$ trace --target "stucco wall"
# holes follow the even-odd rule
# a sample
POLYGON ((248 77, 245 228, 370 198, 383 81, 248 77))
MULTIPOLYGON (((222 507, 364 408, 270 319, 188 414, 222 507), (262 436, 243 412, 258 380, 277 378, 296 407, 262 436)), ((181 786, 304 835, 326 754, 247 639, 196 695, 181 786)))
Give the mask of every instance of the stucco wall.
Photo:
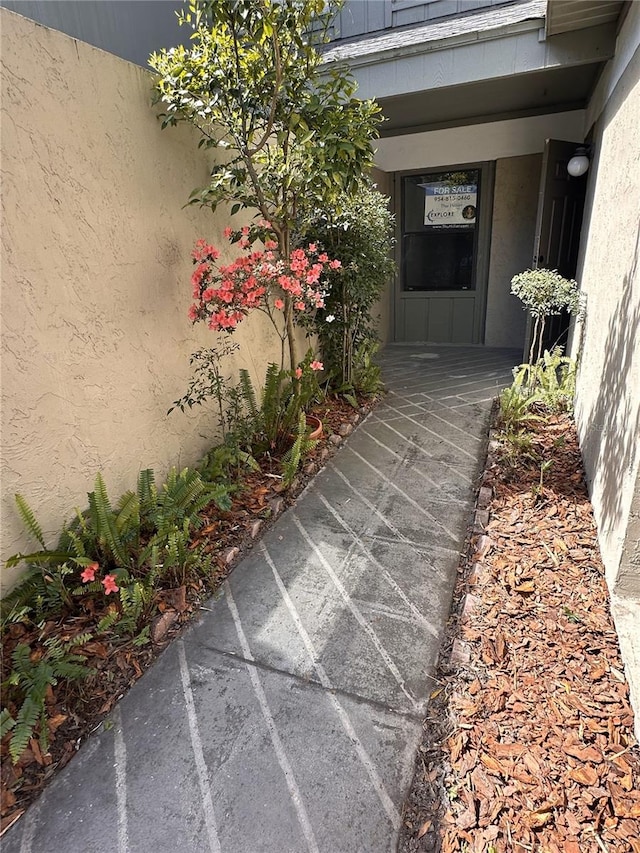
MULTIPOLYGON (((220 244, 226 217, 193 208, 182 209, 190 191, 207 180, 207 164, 187 129, 162 131, 150 107, 150 76, 140 68, 3 9, 0 13, 3 89, 2 166, 3 209, 2 328, 2 559, 27 545, 12 500, 18 490, 28 499, 47 532, 56 531, 74 505, 84 506, 96 472, 102 470, 114 497, 133 485, 139 469, 152 466, 161 477, 172 464, 192 464, 208 446, 215 431, 213 409, 165 416, 170 403, 184 392, 189 374, 188 357, 195 348, 215 342, 210 332, 192 327, 186 316, 190 295, 190 249, 200 235, 220 244)), ((279 359, 279 342, 260 318, 250 318, 238 332, 243 363, 262 376, 267 358, 279 359)), ((3 585, 12 583, 12 575, 3 572, 3 585)))
MULTIPOLYGON (((613 591, 622 584, 626 594, 640 595, 640 574, 627 566, 628 556, 625 547, 627 528, 640 459, 640 126, 640 46, 613 87, 595 127, 595 156, 592 163, 578 278, 587 299, 587 311, 582 338, 583 346, 577 393, 576 418, 609 586, 613 591)), ((629 23, 640 29, 639 4, 632 4, 629 23)))
POLYGON ((485 342, 486 346, 505 347, 524 347, 526 315, 519 300, 510 294, 510 281, 515 274, 531 267, 542 156, 535 154, 525 156, 499 159, 496 164, 491 246, 488 282, 485 342))

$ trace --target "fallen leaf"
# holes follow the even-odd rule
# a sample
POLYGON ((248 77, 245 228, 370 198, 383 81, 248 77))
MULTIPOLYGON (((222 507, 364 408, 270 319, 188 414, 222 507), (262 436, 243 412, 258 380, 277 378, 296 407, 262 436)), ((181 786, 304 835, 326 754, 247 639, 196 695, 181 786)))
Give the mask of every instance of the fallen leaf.
POLYGON ((423 824, 417 834, 417 839, 421 838, 428 832, 432 825, 432 821, 427 819, 423 824))

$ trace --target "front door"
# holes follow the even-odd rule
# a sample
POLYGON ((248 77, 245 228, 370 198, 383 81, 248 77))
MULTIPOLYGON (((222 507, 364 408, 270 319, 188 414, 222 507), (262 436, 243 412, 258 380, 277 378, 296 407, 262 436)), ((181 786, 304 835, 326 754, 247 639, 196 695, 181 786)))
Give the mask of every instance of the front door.
MULTIPOLYGON (((580 143, 555 140, 546 140, 543 158, 534 245, 533 268, 543 268, 556 270, 566 278, 574 278, 576 274, 581 229, 586 194, 587 176, 573 177, 568 174, 567 165, 580 143)), ((545 327, 543 346, 550 349, 557 345, 566 346, 570 317, 565 311, 562 315, 548 318, 545 327)), ((524 352, 528 356, 532 331, 530 322, 524 352)))
POLYGON ((479 344, 483 339, 490 210, 493 176, 490 164, 476 164, 452 168, 397 175, 396 191, 400 204, 398 249, 400 270, 395 301, 395 341, 405 342, 479 344))

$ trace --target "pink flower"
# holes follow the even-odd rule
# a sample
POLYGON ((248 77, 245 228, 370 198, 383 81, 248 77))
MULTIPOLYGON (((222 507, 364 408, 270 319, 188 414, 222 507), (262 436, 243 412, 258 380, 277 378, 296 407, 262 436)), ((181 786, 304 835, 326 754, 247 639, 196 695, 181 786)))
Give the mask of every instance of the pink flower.
POLYGON ((80 576, 83 582, 84 583, 93 582, 95 578, 95 572, 99 569, 99 565, 96 561, 88 566, 83 571, 80 576))
POLYGON ((115 576, 111 574, 107 574, 101 582, 104 588, 105 595, 108 595, 113 592, 117 592, 119 589, 115 581, 115 576))
POLYGON ((308 247, 309 251, 315 253, 317 250, 317 245, 314 243, 310 243, 308 247))
POLYGON ((232 236, 233 232, 232 228, 228 226, 224 229, 223 234, 224 238, 228 240, 232 236))
POLYGON ((303 301, 298 301, 294 303, 294 308, 295 306, 296 310, 302 311, 305 309, 305 305, 303 301))
POLYGON ((313 360, 310 365, 310 368, 315 371, 323 370, 323 363, 317 360, 313 360))
POLYGON ((250 230, 249 226, 246 226, 246 225, 242 227, 241 231, 242 235, 247 236, 249 235, 250 231, 250 230))
POLYGON ((272 250, 277 249, 278 245, 277 241, 271 240, 266 240, 264 244, 266 249, 268 250, 272 250))
POLYGON ((302 370, 299 366, 295 371, 295 375, 297 379, 300 379, 302 376, 303 371, 302 370))
POLYGON ((343 265, 341 265, 341 261, 336 259, 329 262, 329 267, 334 270, 339 268, 343 265))
POLYGON ((329 259, 328 255, 325 253, 323 253, 318 256, 318 261, 322 263, 328 263, 329 259))
POLYGON ((193 322, 195 322, 198 318, 198 309, 196 305, 192 304, 189 308, 188 313, 189 319, 193 322))
POLYGON ((274 304, 275 308, 279 310, 283 310, 284 306, 284 302, 283 300, 278 298, 274 302, 274 304))

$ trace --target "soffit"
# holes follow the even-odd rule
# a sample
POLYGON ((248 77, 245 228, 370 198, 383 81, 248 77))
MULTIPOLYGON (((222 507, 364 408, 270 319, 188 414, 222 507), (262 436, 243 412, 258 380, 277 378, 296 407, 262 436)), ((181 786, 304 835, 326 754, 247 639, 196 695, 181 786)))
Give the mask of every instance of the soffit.
POLYGON ((430 89, 421 92, 379 99, 386 122, 381 126, 382 137, 434 129, 442 127, 499 120, 526 115, 572 110, 584 108, 601 67, 599 63, 588 64, 469 83, 463 86, 430 89))
POLYGON ((617 20, 624 6, 624 0, 573 0, 548 0, 546 12, 546 27, 547 35, 551 36, 566 32, 597 26, 617 20))

